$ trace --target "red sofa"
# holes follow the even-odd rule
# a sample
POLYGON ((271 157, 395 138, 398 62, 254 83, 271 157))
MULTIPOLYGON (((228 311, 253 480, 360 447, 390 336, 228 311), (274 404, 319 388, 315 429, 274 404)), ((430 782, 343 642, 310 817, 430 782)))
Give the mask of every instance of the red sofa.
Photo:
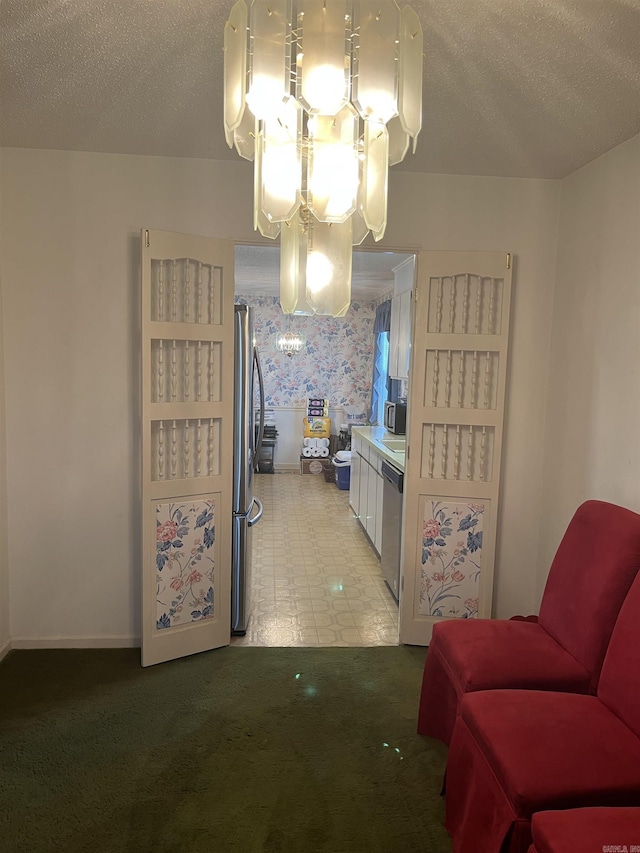
POLYGON ((620 607, 640 567, 640 515, 624 508, 600 501, 588 501, 578 508, 567 529, 552 563, 537 620, 447 620, 435 625, 425 664, 418 716, 418 732, 449 744, 461 698, 467 693, 491 689, 512 688, 580 693, 595 693, 605 653, 620 607))
POLYGON ((586 807, 640 807, 640 575, 633 583, 619 613, 602 668, 596 696, 546 691, 500 689, 469 693, 463 697, 451 740, 446 769, 446 825, 452 835, 454 853, 526 853, 531 843, 531 818, 535 812, 586 807))
POLYGON ((528 853, 572 853, 577 850, 581 853, 604 853, 624 850, 631 853, 635 846, 640 852, 640 808, 583 808, 561 811, 551 811, 534 814, 532 821, 532 831, 533 843, 528 853))

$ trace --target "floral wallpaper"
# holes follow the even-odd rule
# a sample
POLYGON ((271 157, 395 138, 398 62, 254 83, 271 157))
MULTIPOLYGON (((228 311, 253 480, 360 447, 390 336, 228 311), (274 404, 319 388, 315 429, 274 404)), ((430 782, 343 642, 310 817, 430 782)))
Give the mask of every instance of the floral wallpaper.
POLYGON ((212 617, 214 613, 214 577, 215 501, 211 499, 188 503, 165 503, 156 505, 156 542, 157 630, 212 617))
POLYGON ((468 618, 477 618, 483 541, 484 504, 474 503, 454 503, 426 500, 424 504, 419 613, 423 615, 468 618))
POLYGON ((308 317, 283 315, 277 297, 236 296, 236 303, 254 306, 254 333, 264 372, 266 404, 269 408, 286 407, 306 407, 308 397, 327 398, 331 407, 355 408, 359 411, 369 411, 373 365, 373 325, 375 314, 375 303, 352 303, 348 313, 342 318, 319 316, 308 317), (276 351, 276 336, 287 331, 301 333, 306 343, 301 352, 290 357, 276 351))

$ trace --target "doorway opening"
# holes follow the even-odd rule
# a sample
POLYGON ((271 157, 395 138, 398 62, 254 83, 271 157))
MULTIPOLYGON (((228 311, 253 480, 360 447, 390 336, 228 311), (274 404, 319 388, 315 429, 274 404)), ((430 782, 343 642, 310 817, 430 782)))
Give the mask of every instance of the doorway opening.
POLYGON ((260 354, 265 380, 265 416, 276 432, 272 471, 254 474, 254 493, 264 506, 263 517, 253 530, 251 577, 248 584, 250 616, 246 634, 232 638, 233 645, 294 646, 357 646, 398 645, 398 605, 383 576, 380 564, 380 542, 368 536, 353 509, 349 489, 336 484, 330 457, 324 456, 315 476, 301 462, 303 422, 310 399, 326 401, 331 425, 331 456, 336 448, 336 436, 349 439, 353 422, 382 423, 385 400, 389 397, 388 358, 373 327, 377 307, 394 296, 394 269, 414 254, 371 251, 354 251, 352 305, 345 318, 284 316, 279 305, 279 246, 240 246, 236 246, 236 301, 253 307, 255 344, 260 354), (304 342, 302 351, 289 356, 277 351, 277 339, 285 330, 300 334, 304 342), (372 385, 377 389, 372 413, 372 385))

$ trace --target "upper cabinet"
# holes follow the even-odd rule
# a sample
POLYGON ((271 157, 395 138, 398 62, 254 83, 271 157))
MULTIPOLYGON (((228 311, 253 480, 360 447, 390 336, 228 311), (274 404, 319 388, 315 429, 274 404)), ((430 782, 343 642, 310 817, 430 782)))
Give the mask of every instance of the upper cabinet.
POLYGON ((411 306, 414 278, 415 258, 411 257, 394 268, 395 284, 394 295, 392 299, 389 354, 389 376, 393 379, 402 379, 407 380, 409 376, 409 368, 411 320, 411 306))

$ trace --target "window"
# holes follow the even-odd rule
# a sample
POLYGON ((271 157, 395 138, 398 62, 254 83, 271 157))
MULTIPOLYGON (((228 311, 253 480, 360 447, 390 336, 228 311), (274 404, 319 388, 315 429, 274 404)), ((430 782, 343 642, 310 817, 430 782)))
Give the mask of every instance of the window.
POLYGON ((388 397, 388 374, 389 352, 389 332, 383 331, 376 334, 374 353, 374 370, 371 419, 373 424, 384 425, 384 405, 388 397))

